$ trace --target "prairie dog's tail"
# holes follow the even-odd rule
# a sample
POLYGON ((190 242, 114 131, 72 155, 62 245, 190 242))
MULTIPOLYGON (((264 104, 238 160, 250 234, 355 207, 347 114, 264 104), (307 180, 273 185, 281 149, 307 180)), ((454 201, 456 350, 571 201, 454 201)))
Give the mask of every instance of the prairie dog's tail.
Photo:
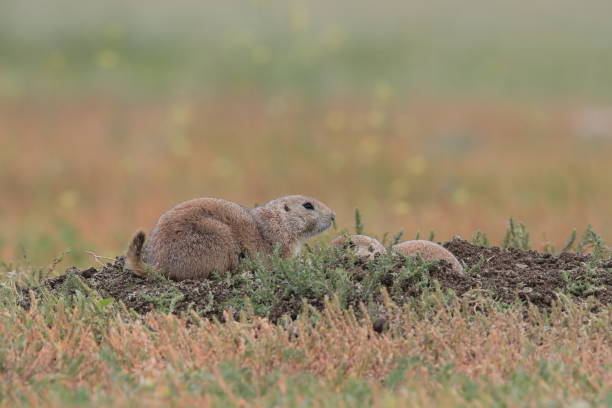
POLYGON ((125 268, 131 270, 136 274, 145 278, 147 275, 146 265, 142 259, 142 253, 144 245, 145 239, 145 233, 141 230, 139 230, 132 239, 128 247, 125 260, 125 268))

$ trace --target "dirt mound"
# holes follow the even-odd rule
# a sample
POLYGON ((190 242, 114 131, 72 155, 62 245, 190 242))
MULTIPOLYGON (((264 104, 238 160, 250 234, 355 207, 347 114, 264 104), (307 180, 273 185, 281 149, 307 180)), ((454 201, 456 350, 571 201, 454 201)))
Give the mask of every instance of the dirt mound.
MULTIPOLYGON (((222 318, 224 309, 238 311, 246 307, 245 299, 249 299, 255 312, 276 320, 283 315, 296 316, 306 302, 315 307, 322 307, 325 295, 339 294, 345 307, 357 308, 361 302, 374 308, 380 304, 380 288, 385 287, 394 301, 401 304, 412 301, 424 291, 430 289, 436 279, 443 289, 451 289, 460 296, 474 289, 486 292, 496 301, 510 303, 519 300, 528 301, 539 307, 549 307, 560 291, 578 298, 593 296, 604 304, 609 304, 612 298, 612 259, 595 261, 590 255, 563 253, 558 256, 513 248, 481 247, 460 239, 455 239, 443 245, 467 266, 465 275, 454 273, 447 262, 426 263, 414 258, 382 256, 371 262, 355 259, 338 252, 328 253, 328 258, 318 254, 316 276, 306 267, 313 264, 313 259, 288 261, 293 263, 290 268, 279 267, 280 272, 250 265, 237 274, 220 276, 207 280, 187 280, 176 282, 161 278, 148 280, 123 270, 123 259, 118 257, 114 264, 108 264, 101 269, 91 268, 82 271, 70 267, 64 275, 45 281, 41 286, 55 293, 74 293, 82 285, 81 292, 93 289, 103 298, 115 298, 139 313, 145 313, 155 308, 174 313, 179 313, 192 309, 205 316, 222 318)), ((28 307, 29 301, 24 297, 24 306, 28 307)))
POLYGON ((556 256, 531 250, 523 250, 515 248, 481 247, 459 239, 455 239, 444 244, 458 259, 468 265, 468 279, 471 287, 481 287, 490 291, 494 298, 510 303, 518 294, 520 299, 525 299, 538 306, 549 306, 558 292, 565 292, 579 298, 585 298, 592 295, 603 303, 608 305, 612 300, 612 259, 596 261, 589 255, 564 252, 556 256))

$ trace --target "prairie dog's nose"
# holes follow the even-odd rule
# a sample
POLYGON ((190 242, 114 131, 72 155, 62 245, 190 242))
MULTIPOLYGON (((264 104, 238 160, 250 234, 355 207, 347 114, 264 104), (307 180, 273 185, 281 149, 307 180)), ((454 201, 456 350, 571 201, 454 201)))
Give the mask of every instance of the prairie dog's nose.
POLYGON ((334 221, 335 221, 336 217, 336 214, 332 212, 331 215, 331 220, 334 221))

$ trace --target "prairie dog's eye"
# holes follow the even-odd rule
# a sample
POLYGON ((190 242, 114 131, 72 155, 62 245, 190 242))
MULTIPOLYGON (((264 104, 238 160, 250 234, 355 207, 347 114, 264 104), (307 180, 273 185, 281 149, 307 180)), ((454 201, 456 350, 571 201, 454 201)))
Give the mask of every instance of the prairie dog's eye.
POLYGON ((291 211, 290 210, 289 206, 285 204, 284 206, 284 210, 287 212, 291 211))
POLYGON ((312 203, 311 202, 307 202, 303 204, 303 207, 309 210, 314 210, 314 207, 312 203))

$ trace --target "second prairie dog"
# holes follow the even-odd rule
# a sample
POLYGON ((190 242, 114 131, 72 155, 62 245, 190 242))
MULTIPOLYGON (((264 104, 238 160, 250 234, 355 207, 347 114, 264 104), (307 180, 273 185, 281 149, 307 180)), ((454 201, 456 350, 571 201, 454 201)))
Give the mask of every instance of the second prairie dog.
MULTIPOLYGON (((440 245, 434 242, 425 240, 409 240, 395 245, 391 248, 394 252, 409 256, 413 256, 420 254, 423 259, 428 260, 443 260, 449 263, 454 271, 460 274, 464 273, 462 265, 452 253, 440 245)), ((330 245, 337 248, 351 249, 357 256, 372 259, 377 254, 384 254, 387 252, 384 246, 377 240, 365 235, 351 235, 347 236, 340 236, 331 241, 330 245)))
POLYGON ((348 236, 340 236, 331 241, 330 245, 337 248, 351 249, 358 257, 366 257, 372 260, 376 254, 385 254, 387 249, 377 240, 365 235, 350 235, 348 236))
POLYGON ((453 271, 460 274, 464 273, 463 267, 452 253, 440 245, 431 241, 423 240, 410 240, 397 244, 392 247, 393 251, 402 254, 412 256, 417 254, 420 254, 423 259, 428 260, 443 260, 449 263, 452 267, 453 271))
POLYGON ((175 279, 205 279, 213 270, 226 271, 236 268, 245 256, 259 254, 271 254, 277 246, 282 257, 289 257, 297 254, 305 240, 328 229, 335 219, 335 213, 321 202, 311 197, 300 195, 291 195, 278 198, 258 207, 250 209, 230 201, 213 198, 198 198, 181 203, 164 213, 153 228, 145 245, 144 231, 138 232, 131 241, 126 256, 126 268, 142 276, 146 275, 147 264, 166 276, 175 279))

